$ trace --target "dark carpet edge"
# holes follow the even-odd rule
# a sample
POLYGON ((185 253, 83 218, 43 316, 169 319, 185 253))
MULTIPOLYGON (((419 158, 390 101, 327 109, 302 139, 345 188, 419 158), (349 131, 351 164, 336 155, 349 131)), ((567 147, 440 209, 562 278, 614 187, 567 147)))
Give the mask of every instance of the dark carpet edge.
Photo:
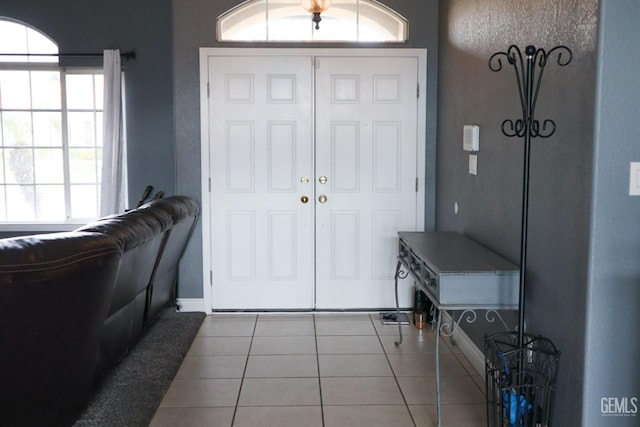
POLYGON ((143 427, 148 426, 175 376, 195 337, 205 317, 204 313, 190 312, 186 313, 178 312, 172 308, 164 310, 147 332, 133 349, 119 364, 114 367, 96 387, 87 407, 74 425, 75 427, 96 426, 112 427, 117 426, 143 427))

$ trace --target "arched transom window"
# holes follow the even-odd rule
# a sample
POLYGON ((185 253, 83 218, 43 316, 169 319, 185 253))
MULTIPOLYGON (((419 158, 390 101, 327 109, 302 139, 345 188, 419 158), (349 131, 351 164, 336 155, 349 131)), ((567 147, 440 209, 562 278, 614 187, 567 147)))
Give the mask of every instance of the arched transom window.
POLYGON ((222 41, 346 41, 369 42, 406 42, 408 34, 408 24, 406 19, 388 7, 374 0, 332 0, 328 9, 320 14, 321 20, 316 29, 316 23, 312 22, 312 14, 304 9, 302 0, 248 0, 218 17, 217 22, 217 40, 222 41))
POLYGON ((4 18, 0 17, 0 54, 0 62, 58 62, 58 57, 54 55, 58 54, 58 48, 56 44, 44 34, 24 24, 4 18), (52 56, 47 56, 47 54, 52 54, 52 56), (10 54, 18 54, 15 56, 10 54))

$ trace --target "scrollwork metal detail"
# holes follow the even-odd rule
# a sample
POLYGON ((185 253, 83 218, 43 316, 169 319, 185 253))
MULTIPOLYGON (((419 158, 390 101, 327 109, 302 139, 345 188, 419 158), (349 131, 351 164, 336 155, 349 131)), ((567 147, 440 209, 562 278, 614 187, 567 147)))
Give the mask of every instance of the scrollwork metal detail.
POLYGON ((509 330, 508 326, 499 312, 495 310, 487 310, 485 313, 485 320, 490 323, 494 323, 497 319, 501 322, 505 329, 505 330, 509 330))
POLYGON ((525 48, 524 57, 518 46, 512 44, 505 52, 496 52, 489 58, 489 67, 492 71, 497 72, 503 70, 503 58, 514 68, 522 112, 522 117, 515 120, 509 119, 502 122, 502 131, 505 136, 512 137, 523 137, 527 132, 532 137, 548 138, 555 133, 556 125, 552 119, 544 119, 541 124, 535 117, 535 109, 544 71, 549 59, 553 55, 557 55, 557 65, 562 66, 568 65, 572 59, 572 52, 567 46, 557 46, 548 51, 530 45, 525 48))
POLYGON ((396 274, 396 278, 401 279, 405 279, 409 274, 409 270, 405 271, 404 268, 401 267, 397 272, 396 274))

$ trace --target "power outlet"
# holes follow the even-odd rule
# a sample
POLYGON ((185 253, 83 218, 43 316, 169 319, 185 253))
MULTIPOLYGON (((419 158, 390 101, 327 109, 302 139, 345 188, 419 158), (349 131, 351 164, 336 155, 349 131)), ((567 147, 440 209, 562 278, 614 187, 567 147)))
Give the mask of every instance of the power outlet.
POLYGON ((640 196, 640 162, 630 162, 630 180, 629 195, 636 196, 640 196))
POLYGON ((473 154, 469 154, 469 174, 473 175, 477 175, 477 155, 473 154))

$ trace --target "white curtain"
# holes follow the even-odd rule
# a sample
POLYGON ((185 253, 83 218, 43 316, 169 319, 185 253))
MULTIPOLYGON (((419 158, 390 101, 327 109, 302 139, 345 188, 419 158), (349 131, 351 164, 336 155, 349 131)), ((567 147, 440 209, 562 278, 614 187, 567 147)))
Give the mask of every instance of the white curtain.
POLYGON ((105 50, 103 67, 104 77, 104 101, 103 124, 103 155, 100 210, 100 216, 124 212, 128 201, 126 167, 126 147, 124 123, 124 106, 122 94, 122 78, 120 52, 116 50, 105 50))

